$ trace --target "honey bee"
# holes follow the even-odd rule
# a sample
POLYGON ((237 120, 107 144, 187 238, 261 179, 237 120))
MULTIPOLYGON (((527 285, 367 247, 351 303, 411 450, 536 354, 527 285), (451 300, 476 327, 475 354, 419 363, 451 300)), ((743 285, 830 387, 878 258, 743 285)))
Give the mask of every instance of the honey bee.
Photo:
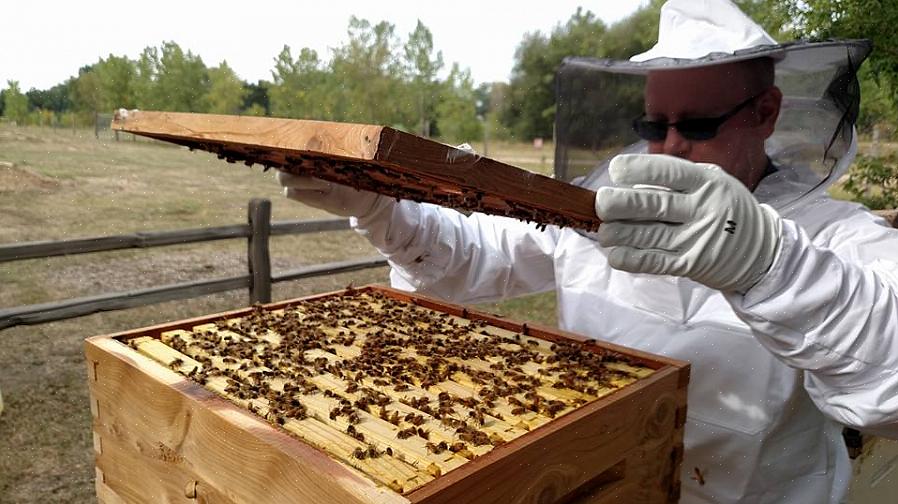
POLYGON ((697 482, 700 486, 704 486, 705 482, 704 476, 702 472, 698 467, 693 467, 693 474, 689 478, 697 482))
POLYGON ((426 446, 427 450, 435 454, 439 454, 447 450, 449 445, 444 441, 442 441, 436 444, 427 441, 426 446))

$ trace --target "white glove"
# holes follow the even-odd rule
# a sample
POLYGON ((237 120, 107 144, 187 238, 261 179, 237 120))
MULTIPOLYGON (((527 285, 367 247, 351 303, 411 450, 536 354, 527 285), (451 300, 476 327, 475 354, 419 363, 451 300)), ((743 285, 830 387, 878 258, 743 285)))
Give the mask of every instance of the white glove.
POLYGON ((609 168, 611 180, 618 187, 602 187, 596 192, 596 214, 603 220, 598 232, 598 240, 603 247, 611 247, 608 257, 609 264, 614 268, 630 272, 684 276, 718 290, 744 293, 761 279, 773 263, 781 232, 781 219, 771 207, 758 203, 748 189, 739 181, 714 164, 698 163, 665 155, 618 155, 611 162, 609 168))
POLYGON ((277 180, 284 188, 284 195, 289 198, 343 217, 364 217, 380 206, 389 203, 390 199, 369 191, 357 190, 351 187, 330 182, 309 176, 293 174, 278 170, 277 180))

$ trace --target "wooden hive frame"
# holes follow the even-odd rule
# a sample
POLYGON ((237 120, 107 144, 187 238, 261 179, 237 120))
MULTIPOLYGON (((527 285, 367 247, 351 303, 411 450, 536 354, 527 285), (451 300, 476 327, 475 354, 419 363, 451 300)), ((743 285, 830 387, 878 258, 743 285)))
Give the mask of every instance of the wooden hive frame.
POLYGON ((294 173, 305 174, 398 198, 427 202, 455 208, 508 216, 545 225, 571 226, 593 231, 602 223, 594 211, 595 192, 537 174, 488 158, 386 126, 245 116, 143 111, 119 111, 111 125, 114 130, 127 132, 215 153, 222 159, 279 168, 294 173))
MULTIPOLYGON (((492 502, 676 502, 679 496, 679 477, 689 369, 688 364, 545 328, 515 323, 481 312, 392 289, 371 286, 356 291, 379 293, 394 299, 522 334, 523 338, 558 343, 576 343, 589 350, 618 352, 633 362, 654 370, 650 375, 546 423, 535 424, 533 430, 426 481, 417 483, 404 495, 290 435, 292 422, 280 428, 158 362, 167 348, 160 340, 164 334, 250 313, 252 308, 87 339, 86 345, 97 469, 96 489, 100 502, 381 502, 385 503, 492 502), (136 352, 128 343, 143 349, 136 352)), ((280 310, 301 301, 321 299, 341 293, 332 293, 267 305, 265 309, 280 310)), ((329 442, 323 433, 318 445, 329 442)))

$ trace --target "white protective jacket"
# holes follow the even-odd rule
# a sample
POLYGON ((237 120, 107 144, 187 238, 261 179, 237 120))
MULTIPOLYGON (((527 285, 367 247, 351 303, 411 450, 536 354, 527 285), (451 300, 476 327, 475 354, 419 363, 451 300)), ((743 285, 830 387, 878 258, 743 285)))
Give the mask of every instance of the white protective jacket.
MULTIPOLYGON (((559 325, 563 329, 692 363, 682 476, 682 503, 837 503, 846 494, 851 470, 839 423, 893 437, 898 433, 898 231, 858 204, 833 200, 818 192, 779 212, 784 219, 780 249, 769 273, 745 295, 725 295, 685 278, 629 274, 608 267, 602 246, 572 230, 549 227, 544 233, 521 221, 478 214, 466 216, 456 211, 404 201, 352 222, 390 261, 392 286, 463 303, 475 303, 556 289, 559 325), (695 467, 704 475, 704 486, 689 477, 695 467)), ((790 198, 788 186, 766 177, 754 194, 761 202, 790 198)))

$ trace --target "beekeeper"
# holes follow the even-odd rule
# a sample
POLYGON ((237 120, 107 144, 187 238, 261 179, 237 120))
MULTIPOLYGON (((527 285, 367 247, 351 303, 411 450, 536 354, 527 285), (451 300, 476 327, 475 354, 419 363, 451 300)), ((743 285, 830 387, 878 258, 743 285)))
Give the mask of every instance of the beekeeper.
POLYGON ((572 182, 597 191, 596 212, 605 222, 594 236, 550 226, 544 233, 524 222, 391 199, 310 178, 278 173, 287 196, 339 215, 353 216, 353 226, 390 260, 392 285, 462 303, 473 303, 556 289, 560 328, 692 362, 680 502, 837 503, 846 493, 851 471, 840 424, 895 438, 898 425, 898 232, 858 204, 831 200, 823 191, 847 169, 856 151, 857 82, 854 73, 871 48, 865 41, 779 44, 727 0, 671 0, 662 7, 658 45, 628 61, 569 59, 559 75, 556 163, 572 182), (628 151, 589 173, 576 173, 584 155, 604 149, 603 139, 628 151), (613 129, 622 124, 641 137, 632 143, 613 129), (639 108, 624 120, 605 115, 628 110, 639 108), (697 468, 704 477, 689 478, 697 468))

